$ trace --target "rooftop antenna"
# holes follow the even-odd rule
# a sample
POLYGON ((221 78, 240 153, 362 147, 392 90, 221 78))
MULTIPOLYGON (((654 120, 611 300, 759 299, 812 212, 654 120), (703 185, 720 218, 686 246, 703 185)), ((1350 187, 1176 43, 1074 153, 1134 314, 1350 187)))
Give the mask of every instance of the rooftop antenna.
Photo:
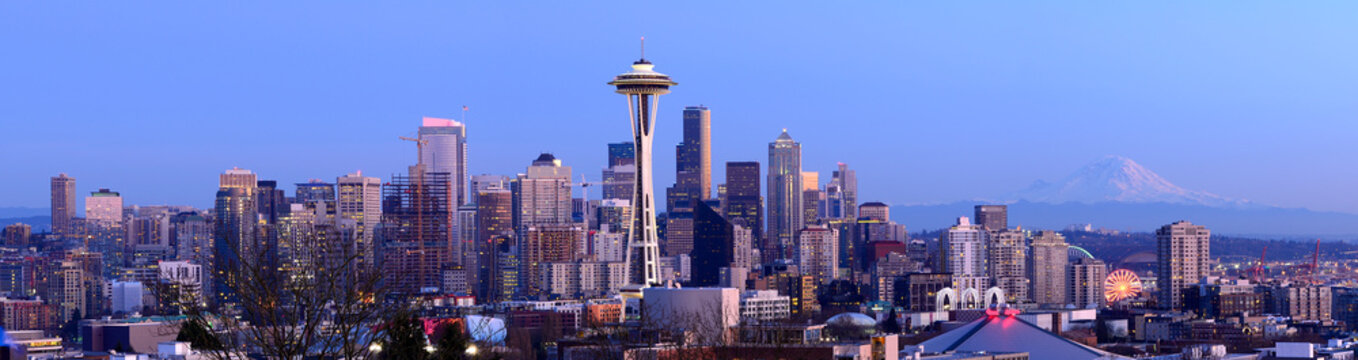
POLYGON ((643 35, 640 39, 641 51, 641 59, 645 60, 644 51, 644 43, 645 39, 643 35))

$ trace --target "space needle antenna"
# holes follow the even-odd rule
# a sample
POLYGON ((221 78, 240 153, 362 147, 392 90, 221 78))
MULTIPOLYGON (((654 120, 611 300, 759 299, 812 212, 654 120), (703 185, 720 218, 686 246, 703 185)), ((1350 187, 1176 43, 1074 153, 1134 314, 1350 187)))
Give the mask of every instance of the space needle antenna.
POLYGON ((645 37, 643 36, 641 37, 640 38, 640 47, 641 59, 645 60, 645 46, 644 48, 645 37))

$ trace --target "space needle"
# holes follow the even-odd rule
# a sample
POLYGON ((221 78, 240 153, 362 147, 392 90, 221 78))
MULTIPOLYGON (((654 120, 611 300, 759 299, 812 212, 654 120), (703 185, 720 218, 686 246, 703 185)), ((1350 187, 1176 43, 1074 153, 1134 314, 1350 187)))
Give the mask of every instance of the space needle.
POLYGON ((653 71, 654 65, 644 58, 644 38, 642 38, 641 58, 631 65, 631 71, 616 76, 607 84, 616 86, 616 93, 626 95, 634 139, 636 170, 632 206, 633 225, 628 237, 626 261, 628 270, 628 283, 622 290, 624 296, 640 297, 642 289, 660 284, 658 240, 653 187, 652 160, 652 146, 659 96, 670 93, 669 87, 677 84, 667 75, 653 71))

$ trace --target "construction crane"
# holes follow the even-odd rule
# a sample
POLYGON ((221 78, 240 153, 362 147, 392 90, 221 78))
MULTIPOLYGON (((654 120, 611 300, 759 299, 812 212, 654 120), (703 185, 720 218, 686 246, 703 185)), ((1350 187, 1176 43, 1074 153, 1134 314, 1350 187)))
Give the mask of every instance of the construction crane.
POLYGON ((1320 283, 1316 275, 1319 271, 1318 266, 1318 258, 1320 250, 1320 239, 1318 238, 1315 245, 1315 249, 1310 267, 1310 277, 1312 283, 1320 283))
MULTIPOLYGON (((419 161, 416 166, 417 170, 415 176, 415 187, 413 196, 416 219, 416 240, 418 247, 421 267, 427 263, 424 235, 424 214, 425 208, 423 204, 424 197, 422 193, 424 189, 424 176, 423 147, 428 144, 428 140, 399 136, 399 140, 415 142, 419 157, 419 161)), ((424 287, 426 283, 425 275, 424 271, 417 271, 419 279, 419 287, 424 287)))
POLYGON ((1266 244, 1263 249, 1260 257, 1256 266, 1252 267, 1248 269, 1248 273, 1252 282, 1258 283, 1264 274, 1265 270, 1264 263, 1268 248, 1266 244))
POLYGON ((594 182, 588 182, 584 174, 580 175, 581 180, 579 183, 569 184, 565 186, 579 186, 582 190, 582 198, 584 201, 584 207, 582 210, 586 213, 582 216, 584 223, 584 227, 587 232, 590 227, 589 224, 588 203, 589 204, 588 188, 591 186, 601 185, 629 185, 633 182, 620 182, 616 181, 610 182, 606 181, 594 182))

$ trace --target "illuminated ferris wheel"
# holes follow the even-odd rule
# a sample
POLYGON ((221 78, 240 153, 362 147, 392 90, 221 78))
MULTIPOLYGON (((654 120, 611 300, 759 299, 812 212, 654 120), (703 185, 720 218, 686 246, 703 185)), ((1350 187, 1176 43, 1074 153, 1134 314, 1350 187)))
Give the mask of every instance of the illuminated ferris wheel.
POLYGON ((1110 303, 1116 302, 1121 300, 1138 296, 1142 290, 1142 283, 1137 275, 1130 270, 1120 269, 1109 274, 1106 278, 1104 286, 1105 299, 1110 303))

